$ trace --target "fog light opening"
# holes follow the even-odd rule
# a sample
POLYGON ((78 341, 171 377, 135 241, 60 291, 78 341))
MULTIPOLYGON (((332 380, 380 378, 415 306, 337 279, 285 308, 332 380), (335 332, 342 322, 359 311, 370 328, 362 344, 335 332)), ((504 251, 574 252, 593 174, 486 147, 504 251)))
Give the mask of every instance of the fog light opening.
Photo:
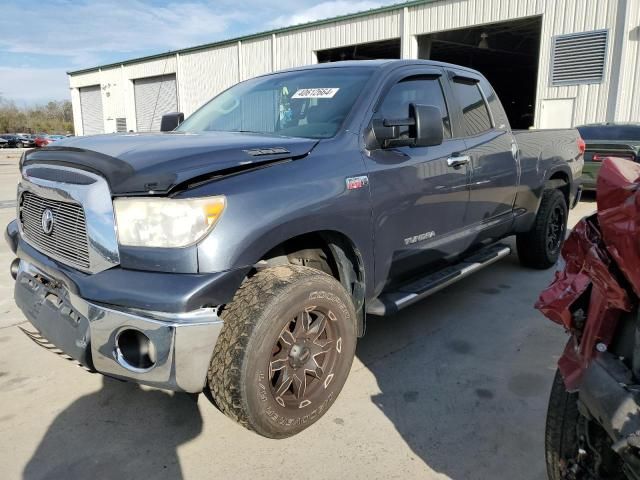
POLYGON ((143 333, 138 330, 132 329, 126 329, 119 333, 115 340, 116 348, 116 356, 119 363, 127 369, 140 372, 149 370, 155 366, 156 360, 156 352, 153 342, 143 333))
POLYGON ((19 269, 20 264, 20 260, 21 259, 17 258, 11 262, 10 267, 10 273, 14 281, 17 277, 19 269))

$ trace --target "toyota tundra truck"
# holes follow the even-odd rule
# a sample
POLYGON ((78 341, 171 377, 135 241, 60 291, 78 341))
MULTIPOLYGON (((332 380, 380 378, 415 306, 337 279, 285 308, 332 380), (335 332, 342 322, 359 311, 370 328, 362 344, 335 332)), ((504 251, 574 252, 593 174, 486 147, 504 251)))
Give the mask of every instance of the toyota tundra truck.
POLYGON ((513 131, 494 89, 479 72, 450 64, 416 60, 326 63, 263 75, 230 87, 187 118, 178 112, 163 116, 161 132, 116 134, 72 138, 22 155, 16 217, 6 228, 6 239, 17 258, 11 263, 16 302, 32 326, 23 330, 35 341, 105 375, 179 392, 207 393, 227 416, 261 435, 278 439, 296 434, 318 420, 335 401, 349 374, 358 337, 364 335, 366 315, 388 316, 510 254, 510 246, 499 241, 514 234, 520 261, 526 267, 544 269, 555 264, 565 236, 568 209, 577 201, 585 145, 576 130, 513 131))

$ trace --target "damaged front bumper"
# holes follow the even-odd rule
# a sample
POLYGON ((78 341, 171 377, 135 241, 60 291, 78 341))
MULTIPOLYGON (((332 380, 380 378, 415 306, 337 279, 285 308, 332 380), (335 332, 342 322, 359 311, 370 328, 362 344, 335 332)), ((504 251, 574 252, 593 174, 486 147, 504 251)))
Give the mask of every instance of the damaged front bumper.
POLYGON ((91 303, 70 292, 57 280, 44 273, 34 265, 22 260, 18 269, 15 286, 15 301, 37 332, 24 331, 35 341, 45 347, 54 346, 89 369, 106 375, 166 389, 189 392, 199 392, 203 389, 210 360, 222 323, 215 310, 211 308, 203 308, 191 312, 170 314, 146 311, 123 311, 91 303))
POLYGON ((116 310, 88 302, 67 290, 61 283, 49 277, 33 265, 23 260, 20 264, 15 286, 15 301, 37 332, 25 331, 32 339, 43 346, 53 345, 89 369, 111 376, 161 388, 189 392, 200 392, 204 386, 211 355, 222 326, 222 322, 213 308, 203 308, 189 313, 169 314, 154 312, 116 310))

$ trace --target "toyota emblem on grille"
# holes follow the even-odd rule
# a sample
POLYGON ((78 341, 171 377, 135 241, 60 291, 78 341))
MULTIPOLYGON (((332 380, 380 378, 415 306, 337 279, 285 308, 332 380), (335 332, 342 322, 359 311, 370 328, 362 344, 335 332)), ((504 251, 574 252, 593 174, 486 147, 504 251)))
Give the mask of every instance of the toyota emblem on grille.
POLYGON ((45 209, 42 214, 41 220, 41 224, 43 232, 48 235, 52 232, 54 224, 54 217, 52 211, 49 209, 45 209))

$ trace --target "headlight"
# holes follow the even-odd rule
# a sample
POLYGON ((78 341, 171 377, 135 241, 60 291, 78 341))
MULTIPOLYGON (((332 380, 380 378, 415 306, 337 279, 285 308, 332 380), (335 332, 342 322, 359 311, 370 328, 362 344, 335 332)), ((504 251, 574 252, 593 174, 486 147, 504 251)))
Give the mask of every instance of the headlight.
POLYGON ((220 217, 226 205, 226 201, 224 195, 204 198, 187 199, 153 198, 123 198, 114 200, 114 207, 118 233, 118 240, 121 245, 156 247, 186 247, 199 241, 212 229, 220 217))

